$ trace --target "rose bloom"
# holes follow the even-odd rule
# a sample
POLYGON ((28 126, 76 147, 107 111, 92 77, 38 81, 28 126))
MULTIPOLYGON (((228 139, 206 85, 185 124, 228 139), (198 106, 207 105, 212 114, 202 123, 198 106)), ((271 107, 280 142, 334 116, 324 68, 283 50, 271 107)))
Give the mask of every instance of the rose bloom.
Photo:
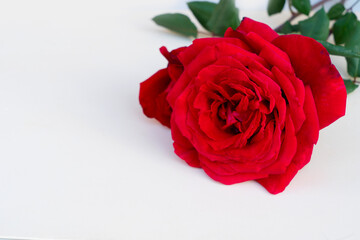
POLYGON ((342 78, 330 60, 327 50, 319 43, 311 38, 299 35, 279 35, 268 26, 245 17, 236 30, 228 29, 223 38, 210 38, 196 39, 189 47, 185 47, 169 52, 163 46, 160 50, 169 63, 167 68, 161 70, 140 84, 140 103, 146 116, 157 119, 164 125, 170 127, 174 144, 175 153, 191 166, 202 168, 211 178, 224 184, 233 184, 255 179, 271 193, 276 194, 282 192, 299 170, 305 166, 310 160, 314 145, 318 141, 319 130, 327 126, 345 114, 346 98, 346 89, 342 78))

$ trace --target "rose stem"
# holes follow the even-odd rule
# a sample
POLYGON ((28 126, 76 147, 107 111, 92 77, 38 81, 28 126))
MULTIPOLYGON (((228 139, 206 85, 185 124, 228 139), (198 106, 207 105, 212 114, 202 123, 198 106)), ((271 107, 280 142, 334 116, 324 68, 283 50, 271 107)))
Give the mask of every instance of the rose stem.
POLYGON ((296 14, 293 10, 291 6, 292 6, 292 0, 288 0, 288 7, 292 16, 296 14))
POLYGON ((356 76, 354 77, 352 82, 355 84, 360 84, 359 80, 358 82, 357 79, 357 77, 356 76))
POLYGON ((352 11, 353 7, 355 7, 360 1, 360 0, 358 0, 350 6, 346 11, 347 12, 352 11))
MULTIPOLYGON (((289 19, 279 26, 274 29, 277 32, 284 26, 287 21, 291 22, 293 20, 298 17, 298 16, 302 14, 298 12, 294 14, 289 18, 289 19)), ((320 6, 329 1, 331 0, 321 0, 321 1, 315 4, 311 7, 311 11, 312 10, 320 6)), ((346 0, 344 0, 345 3, 346 0)))
POLYGON ((214 37, 215 35, 209 32, 201 31, 197 31, 199 35, 200 34, 207 35, 207 36, 214 37))

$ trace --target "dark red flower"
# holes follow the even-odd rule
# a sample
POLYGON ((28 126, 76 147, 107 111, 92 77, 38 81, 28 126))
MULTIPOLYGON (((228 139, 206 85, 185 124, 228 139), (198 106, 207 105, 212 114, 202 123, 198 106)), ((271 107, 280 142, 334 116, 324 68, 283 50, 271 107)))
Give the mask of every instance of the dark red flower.
POLYGON ((331 63, 327 50, 319 43, 313 39, 299 35, 279 35, 266 25, 245 17, 236 30, 228 29, 223 38, 214 38, 196 39, 188 48, 182 48, 170 53, 162 49, 162 53, 169 61, 168 68, 161 70, 140 85, 140 102, 147 117, 154 117, 166 126, 170 124, 174 143, 175 153, 193 167, 201 167, 213 179, 225 184, 232 184, 255 179, 270 192, 275 194, 283 191, 298 171, 309 162, 314 145, 317 141, 319 130, 327 126, 345 114, 346 90, 342 79, 337 70, 331 63))

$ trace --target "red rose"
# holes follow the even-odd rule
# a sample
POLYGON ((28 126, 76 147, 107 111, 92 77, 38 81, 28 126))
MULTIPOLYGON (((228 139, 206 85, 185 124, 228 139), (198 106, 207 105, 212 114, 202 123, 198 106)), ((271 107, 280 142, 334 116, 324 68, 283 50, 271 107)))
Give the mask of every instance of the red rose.
POLYGON ((174 143, 175 153, 193 167, 201 167, 213 179, 225 184, 232 184, 255 179, 271 193, 275 194, 283 191, 298 171, 309 162, 314 145, 317 141, 319 130, 327 126, 345 114, 346 90, 342 79, 335 67, 331 63, 328 52, 323 46, 313 39, 299 35, 279 35, 266 25, 252 20, 245 17, 236 31, 229 29, 223 38, 196 39, 190 47, 178 49, 174 52, 161 51, 169 61, 169 68, 161 70, 140 85, 140 102, 147 116, 156 118, 165 125, 170 124, 174 143))

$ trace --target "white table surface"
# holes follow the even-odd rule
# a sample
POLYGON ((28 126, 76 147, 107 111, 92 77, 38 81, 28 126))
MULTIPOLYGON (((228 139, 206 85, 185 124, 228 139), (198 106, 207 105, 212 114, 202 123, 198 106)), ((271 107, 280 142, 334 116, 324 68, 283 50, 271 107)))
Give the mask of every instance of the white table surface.
MULTIPOLYGON (((0 237, 51 239, 232 239, 355 240, 360 238, 360 89, 348 96, 346 116, 322 131, 311 161, 294 179, 285 192, 273 196, 254 181, 228 186, 213 181, 201 170, 190 167, 173 153, 170 131, 156 122, 145 117, 138 102, 139 83, 167 64, 157 49, 165 44, 170 49, 190 44, 191 40, 168 32, 156 26, 150 19, 156 14, 186 10, 185 3, 179 0, 135 1, 87 1, 83 0, 43 1, 12 0, 0 2, 0 237)), ((287 14, 268 19, 265 12, 249 11, 263 8, 267 1, 238 1, 242 15, 266 21, 274 28, 287 14)), ((342 74, 346 74, 344 61, 336 57, 335 62, 342 74)))

